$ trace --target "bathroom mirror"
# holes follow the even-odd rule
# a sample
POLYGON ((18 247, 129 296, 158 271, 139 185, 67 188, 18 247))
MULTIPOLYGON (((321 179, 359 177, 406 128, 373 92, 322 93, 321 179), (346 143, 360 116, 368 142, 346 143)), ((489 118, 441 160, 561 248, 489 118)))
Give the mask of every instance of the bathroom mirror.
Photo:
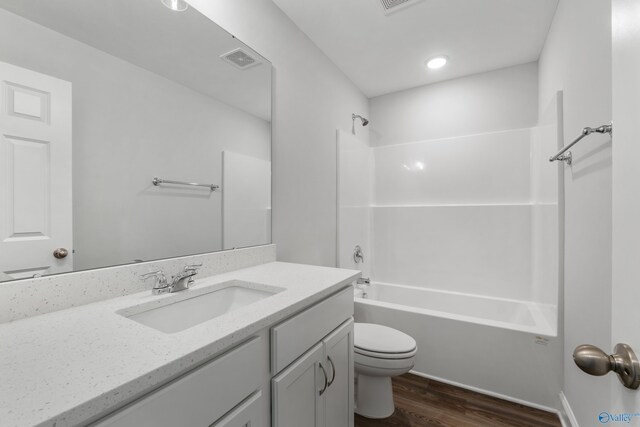
POLYGON ((191 7, 179 12, 170 8, 180 2, 153 0, 54 0, 0 0, 0 281, 5 281, 270 243, 271 155, 271 63, 191 7))

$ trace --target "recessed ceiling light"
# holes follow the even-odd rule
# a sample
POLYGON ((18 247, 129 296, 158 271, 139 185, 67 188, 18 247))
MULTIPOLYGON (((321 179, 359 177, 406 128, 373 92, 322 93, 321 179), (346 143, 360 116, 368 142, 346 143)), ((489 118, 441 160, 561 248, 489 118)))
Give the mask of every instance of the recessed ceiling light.
POLYGON ((179 12, 184 11, 189 7, 188 3, 184 0, 161 0, 162 3, 168 8, 174 11, 178 11, 179 12))
POLYGON ((432 69, 438 69, 443 67, 448 62, 448 58, 445 56, 437 56, 428 60, 426 64, 427 68, 432 69))

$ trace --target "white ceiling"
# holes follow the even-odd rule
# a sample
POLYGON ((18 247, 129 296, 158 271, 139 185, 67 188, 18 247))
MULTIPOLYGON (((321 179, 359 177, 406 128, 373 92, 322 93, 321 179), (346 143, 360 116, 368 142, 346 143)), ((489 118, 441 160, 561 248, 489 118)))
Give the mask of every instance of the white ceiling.
POLYGON ((44 26, 167 78, 196 91, 269 121, 271 117, 271 64, 266 60, 193 8, 189 8, 186 12, 173 12, 161 4, 160 0, 57 0, 53 1, 31 0, 0 0, 0 7, 44 26), (239 47, 244 48, 249 53, 263 62, 259 65, 241 71, 221 60, 219 56, 239 47))
POLYGON ((386 16, 379 0, 273 0, 354 83, 369 97, 463 76, 538 60, 559 0, 422 0, 386 16), (443 69, 426 71, 424 64, 427 59, 440 54, 448 55, 450 62, 443 69))

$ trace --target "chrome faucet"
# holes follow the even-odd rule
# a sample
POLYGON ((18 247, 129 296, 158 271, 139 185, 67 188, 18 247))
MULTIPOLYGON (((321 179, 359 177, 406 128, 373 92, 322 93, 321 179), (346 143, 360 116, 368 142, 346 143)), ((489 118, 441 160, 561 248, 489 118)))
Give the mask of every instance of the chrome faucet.
POLYGON ((198 274, 198 270, 203 264, 192 264, 184 266, 183 270, 178 273, 174 276, 172 276, 171 283, 169 283, 163 271, 161 270, 144 274, 140 276, 143 280, 153 277, 156 279, 152 292, 155 295, 166 293, 172 293, 188 289, 194 283, 194 276, 198 274))
POLYGON ((355 285, 356 289, 360 289, 362 292, 362 298, 367 298, 368 294, 367 293, 367 288, 371 286, 369 278, 359 277, 361 278, 358 278, 355 285))
POLYGON ((356 284, 357 285, 370 286, 370 279, 368 278, 361 277, 357 279, 356 284))

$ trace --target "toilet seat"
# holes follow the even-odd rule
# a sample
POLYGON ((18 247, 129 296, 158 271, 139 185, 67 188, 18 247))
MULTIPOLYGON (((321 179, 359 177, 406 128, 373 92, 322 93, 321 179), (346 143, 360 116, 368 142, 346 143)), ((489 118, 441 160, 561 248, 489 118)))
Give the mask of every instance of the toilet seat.
POLYGON ((416 342, 413 338, 406 334, 397 330, 382 325, 365 323, 356 323, 354 326, 354 352, 361 355, 373 358, 382 359, 405 359, 413 357, 417 351, 417 346, 416 342))
POLYGON ((383 353, 367 350, 360 348, 354 346, 354 353, 369 357, 381 359, 387 359, 391 360, 400 359, 406 359, 414 356, 417 352, 417 348, 415 348, 411 351, 406 353, 383 353))

